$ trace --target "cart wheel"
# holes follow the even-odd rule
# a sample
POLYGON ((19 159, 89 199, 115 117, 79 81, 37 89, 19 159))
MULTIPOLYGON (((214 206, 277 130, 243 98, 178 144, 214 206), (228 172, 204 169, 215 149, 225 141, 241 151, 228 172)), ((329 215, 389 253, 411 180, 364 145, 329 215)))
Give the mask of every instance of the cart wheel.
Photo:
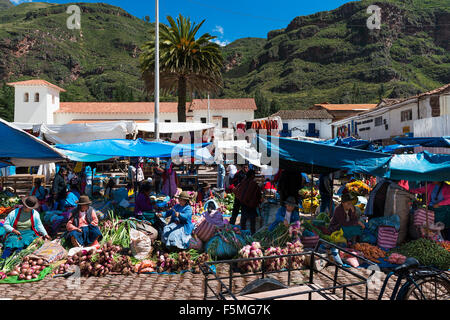
POLYGON ((403 297, 403 300, 443 300, 448 301, 450 298, 450 281, 441 277, 433 277, 431 278, 426 278, 418 280, 417 283, 418 288, 413 284, 409 284, 410 288, 403 297))

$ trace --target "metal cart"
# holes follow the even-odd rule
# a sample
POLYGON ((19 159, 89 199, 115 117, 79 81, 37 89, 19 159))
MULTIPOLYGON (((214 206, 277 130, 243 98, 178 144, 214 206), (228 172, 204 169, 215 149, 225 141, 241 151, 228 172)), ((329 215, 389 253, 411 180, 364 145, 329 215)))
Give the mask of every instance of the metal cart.
MULTIPOLYGON (((365 277, 352 271, 350 268, 346 268, 337 264, 329 258, 327 254, 323 254, 319 250, 320 247, 329 249, 335 248, 356 257, 354 254, 342 248, 321 239, 313 250, 295 254, 234 260, 228 260, 208 262, 200 266, 202 272, 204 276, 204 300, 282 300, 346 300, 350 292, 353 298, 368 300, 368 282, 375 272, 373 269, 369 276, 365 277), (250 293, 235 292, 235 282, 237 278, 252 277, 258 276, 258 281, 268 278, 271 274, 287 273, 287 282, 282 284, 283 288, 275 289, 250 293), (251 261, 253 260, 262 260, 262 271, 254 273, 243 273, 234 272, 238 263, 251 261), (264 270, 264 261, 276 258, 288 258, 288 267, 280 271, 268 271, 264 270), (292 272, 301 270, 306 271, 307 276, 304 282, 299 285, 292 282, 292 272), (332 278, 316 266, 318 262, 334 267, 334 274, 332 278), (296 257, 303 257, 308 263, 296 269, 292 269, 292 260, 296 257), (354 282, 345 284, 339 282, 338 277, 339 271, 347 276, 352 276, 356 279, 354 282), (315 283, 315 279, 319 274, 329 280, 332 285, 323 287, 315 283), (223 265, 228 266, 228 273, 225 269, 225 276, 220 276, 216 270, 219 265, 223 265), (356 286, 363 286, 364 290, 363 296, 354 290, 356 286), (336 295, 339 290, 340 296, 336 295)), ((372 266, 377 264, 363 258, 357 257, 372 266)))

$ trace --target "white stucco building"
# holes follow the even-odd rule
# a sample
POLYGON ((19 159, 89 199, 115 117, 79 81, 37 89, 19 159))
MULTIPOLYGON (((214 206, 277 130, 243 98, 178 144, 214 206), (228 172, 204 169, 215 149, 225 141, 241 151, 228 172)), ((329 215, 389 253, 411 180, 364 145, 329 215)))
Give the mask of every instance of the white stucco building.
MULTIPOLYGON (((154 102, 60 102, 59 94, 65 90, 44 80, 29 80, 7 84, 15 88, 15 107, 14 122, 21 123, 60 125, 72 123, 87 123, 126 120, 141 122, 154 121, 154 102)), ((217 128, 229 128, 233 122, 249 120, 254 120, 254 112, 257 108, 254 99, 250 98, 243 99, 210 99, 210 107, 211 123, 217 124, 217 128)), ((187 104, 187 122, 201 122, 206 123, 208 119, 208 106, 207 99, 195 99, 187 104)), ((160 102, 160 122, 177 122, 177 102, 160 102)))
POLYGON ((450 84, 415 96, 404 99, 383 99, 375 109, 350 117, 332 123, 334 137, 342 137, 355 136, 363 139, 377 142, 384 145, 391 144, 393 137, 411 135, 409 136, 424 137, 440 136, 450 134, 446 118, 450 113, 450 84), (432 130, 433 127, 439 128, 439 130, 432 130), (433 119, 432 121, 424 119, 433 119))
POLYGON ((331 139, 332 137, 331 125, 333 116, 325 110, 282 110, 272 115, 273 118, 277 116, 281 118, 283 125, 283 130, 279 133, 283 136, 296 137, 311 137, 323 139, 331 139))

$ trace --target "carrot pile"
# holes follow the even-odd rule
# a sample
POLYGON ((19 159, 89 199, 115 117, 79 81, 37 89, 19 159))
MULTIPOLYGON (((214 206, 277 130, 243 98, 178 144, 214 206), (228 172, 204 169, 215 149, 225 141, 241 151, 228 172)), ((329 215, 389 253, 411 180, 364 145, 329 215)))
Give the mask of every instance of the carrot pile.
POLYGON ((449 252, 450 252, 450 241, 446 241, 442 242, 439 242, 438 244, 449 252))
POLYGON ((11 207, 0 207, 0 215, 3 215, 5 213, 9 213, 9 211, 13 208, 11 207))
POLYGON ((376 246, 371 245, 367 243, 357 243, 352 247, 356 250, 359 251, 363 254, 365 258, 373 262, 378 262, 379 258, 385 257, 386 253, 382 250, 376 246))

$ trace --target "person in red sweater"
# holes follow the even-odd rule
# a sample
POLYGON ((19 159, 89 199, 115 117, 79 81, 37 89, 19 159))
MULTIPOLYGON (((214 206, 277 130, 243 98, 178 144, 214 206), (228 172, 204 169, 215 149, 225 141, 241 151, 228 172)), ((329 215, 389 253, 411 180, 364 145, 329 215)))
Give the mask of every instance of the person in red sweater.
POLYGON ((246 178, 241 182, 236 191, 236 197, 240 202, 242 207, 241 220, 240 227, 241 225, 242 230, 246 230, 246 225, 248 220, 250 220, 250 226, 251 234, 254 234, 256 231, 256 225, 257 209, 260 204, 262 200, 262 189, 255 180, 255 171, 250 169, 247 173, 246 178))
POLYGON ((92 202, 90 200, 88 196, 84 195, 79 198, 77 209, 76 207, 72 212, 66 227, 68 233, 67 237, 71 240, 73 247, 79 247, 81 246, 86 247, 96 245, 98 244, 98 240, 101 240, 102 236, 101 232, 98 226, 98 219, 94 209, 90 206, 92 202))

